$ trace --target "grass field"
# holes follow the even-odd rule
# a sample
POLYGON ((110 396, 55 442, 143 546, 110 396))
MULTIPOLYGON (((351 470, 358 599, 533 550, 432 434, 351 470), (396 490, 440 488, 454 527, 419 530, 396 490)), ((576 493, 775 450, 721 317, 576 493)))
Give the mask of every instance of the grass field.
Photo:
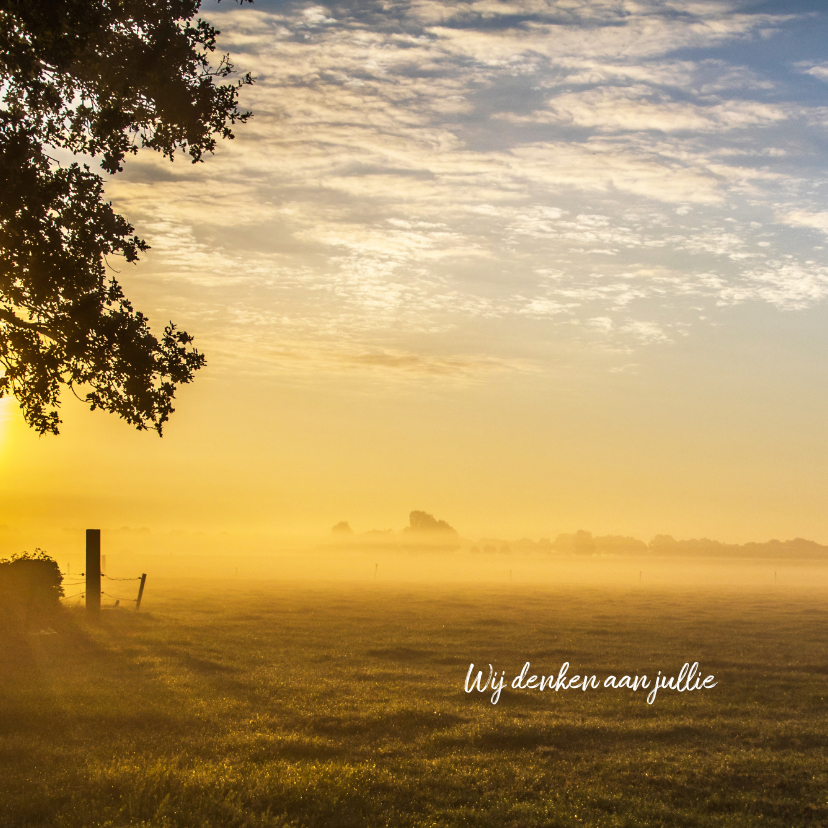
POLYGON ((187 586, 152 582, 144 613, 105 609, 100 626, 89 626, 81 609, 65 610, 54 635, 7 640, 0 670, 0 826, 59 826, 344 826, 791 826, 828 824, 828 606, 823 591, 672 591, 500 586, 309 585, 216 581, 187 586), (470 662, 516 675, 528 659, 537 673, 549 674, 569 660, 571 674, 676 674, 685 661, 696 662, 719 683, 711 690, 680 694, 662 689, 651 706, 641 690, 504 691, 495 706, 487 694, 463 692, 470 662))

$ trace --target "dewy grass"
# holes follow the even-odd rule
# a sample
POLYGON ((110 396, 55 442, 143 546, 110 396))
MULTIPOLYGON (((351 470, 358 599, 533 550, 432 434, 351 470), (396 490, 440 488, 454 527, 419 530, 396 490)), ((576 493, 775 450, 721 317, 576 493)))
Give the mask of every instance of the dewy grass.
POLYGON ((148 614, 104 609, 100 626, 88 626, 82 610, 65 610, 53 636, 7 638, 0 670, 0 826, 50 828, 329 826, 682 826, 802 826, 828 823, 828 713, 828 616, 818 595, 610 592, 580 590, 299 587, 252 585, 228 593, 226 584, 204 584, 187 592, 157 584, 148 614), (538 673, 550 674, 568 660, 571 673, 676 675, 684 662, 696 662, 719 683, 711 690, 681 694, 662 688, 651 705, 640 690, 533 691, 504 688, 496 706, 487 695, 463 690, 469 664, 492 664, 512 679, 528 660, 538 673))

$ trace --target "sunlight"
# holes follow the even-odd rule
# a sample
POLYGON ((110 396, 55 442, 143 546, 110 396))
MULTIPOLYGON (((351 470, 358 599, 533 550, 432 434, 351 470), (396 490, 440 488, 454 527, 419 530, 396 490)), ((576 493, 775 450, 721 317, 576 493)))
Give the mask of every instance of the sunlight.
POLYGON ((0 449, 5 447, 9 424, 13 415, 14 399, 8 397, 0 399, 0 449))

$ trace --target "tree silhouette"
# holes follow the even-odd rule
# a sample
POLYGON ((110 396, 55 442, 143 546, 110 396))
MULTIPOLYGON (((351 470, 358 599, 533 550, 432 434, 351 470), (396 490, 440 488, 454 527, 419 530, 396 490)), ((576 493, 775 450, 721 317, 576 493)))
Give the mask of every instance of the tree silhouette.
POLYGON ((456 530, 445 521, 436 519, 430 514, 423 511, 416 510, 409 513, 409 526, 404 528, 404 532, 436 532, 441 533, 456 534, 456 530))
POLYGON ((0 0, 0 365, 0 396, 15 395, 28 424, 39 432, 59 433, 59 396, 62 384, 82 393, 91 407, 114 412, 141 430, 152 427, 160 433, 171 412, 177 385, 189 382, 206 360, 192 345, 192 337, 169 322, 159 340, 151 333, 145 317, 133 308, 108 267, 107 257, 115 255, 133 263, 148 247, 103 198, 103 179, 81 163, 61 166, 49 153, 56 149, 97 157, 107 174, 121 171, 125 157, 146 146, 173 160, 176 151, 186 152, 194 164, 216 148, 216 137, 233 138, 232 125, 251 116, 237 108, 239 88, 253 82, 249 74, 228 83, 216 83, 234 73, 226 55, 215 68, 209 63, 218 31, 195 16, 199 0, 51 0, 46 4, 27 0, 0 0))

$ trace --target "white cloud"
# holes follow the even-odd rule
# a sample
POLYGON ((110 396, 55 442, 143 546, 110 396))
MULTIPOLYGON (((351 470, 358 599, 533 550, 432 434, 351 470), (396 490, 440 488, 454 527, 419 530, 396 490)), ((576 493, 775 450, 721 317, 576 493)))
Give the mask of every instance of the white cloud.
POLYGON ((770 262, 763 267, 746 271, 743 275, 743 281, 723 289, 721 295, 721 303, 739 303, 749 300, 761 300, 786 311, 803 310, 828 297, 828 266, 804 266, 799 262, 770 262))
POLYGON ((742 101, 730 101, 707 106, 671 100, 665 95, 649 88, 637 85, 623 88, 609 87, 576 93, 564 93, 548 100, 548 108, 526 115, 502 114, 497 117, 517 123, 557 123, 598 129, 603 132, 636 132, 648 130, 667 132, 719 132, 734 129, 772 125, 788 117, 782 107, 762 103, 742 101))
MULTIPOLYGON (((461 4, 416 0, 376 6, 368 23, 331 4, 283 5, 279 13, 249 8, 210 12, 236 65, 259 76, 257 85, 242 92, 256 116, 202 168, 143 161, 140 180, 114 179, 111 196, 154 246, 143 270, 162 293, 178 279, 219 343, 262 342, 296 368, 392 371, 401 376, 486 375, 520 368, 486 326, 532 326, 533 336, 564 339, 573 331, 633 347, 672 341, 684 317, 698 321, 699 307, 759 300, 784 309, 807 307, 825 298, 825 263, 806 264, 815 253, 794 247, 801 227, 828 233, 828 214, 819 208, 824 177, 813 157, 828 110, 786 98, 779 72, 770 79, 725 56, 728 45, 755 43, 791 17, 752 13, 739 3, 612 0, 481 0, 461 4), (476 347, 458 348, 453 338, 473 328, 476 347)), ((823 79, 828 62, 795 66, 794 81, 804 73, 823 79)))
POLYGON ((801 62, 795 65, 804 73, 815 77, 820 80, 828 82, 828 63, 814 64, 810 64, 807 62, 801 62))
POLYGON ((812 212, 805 210, 792 210, 787 212, 777 214, 777 220, 792 226, 810 228, 818 230, 824 233, 828 234, 828 211, 812 212))

